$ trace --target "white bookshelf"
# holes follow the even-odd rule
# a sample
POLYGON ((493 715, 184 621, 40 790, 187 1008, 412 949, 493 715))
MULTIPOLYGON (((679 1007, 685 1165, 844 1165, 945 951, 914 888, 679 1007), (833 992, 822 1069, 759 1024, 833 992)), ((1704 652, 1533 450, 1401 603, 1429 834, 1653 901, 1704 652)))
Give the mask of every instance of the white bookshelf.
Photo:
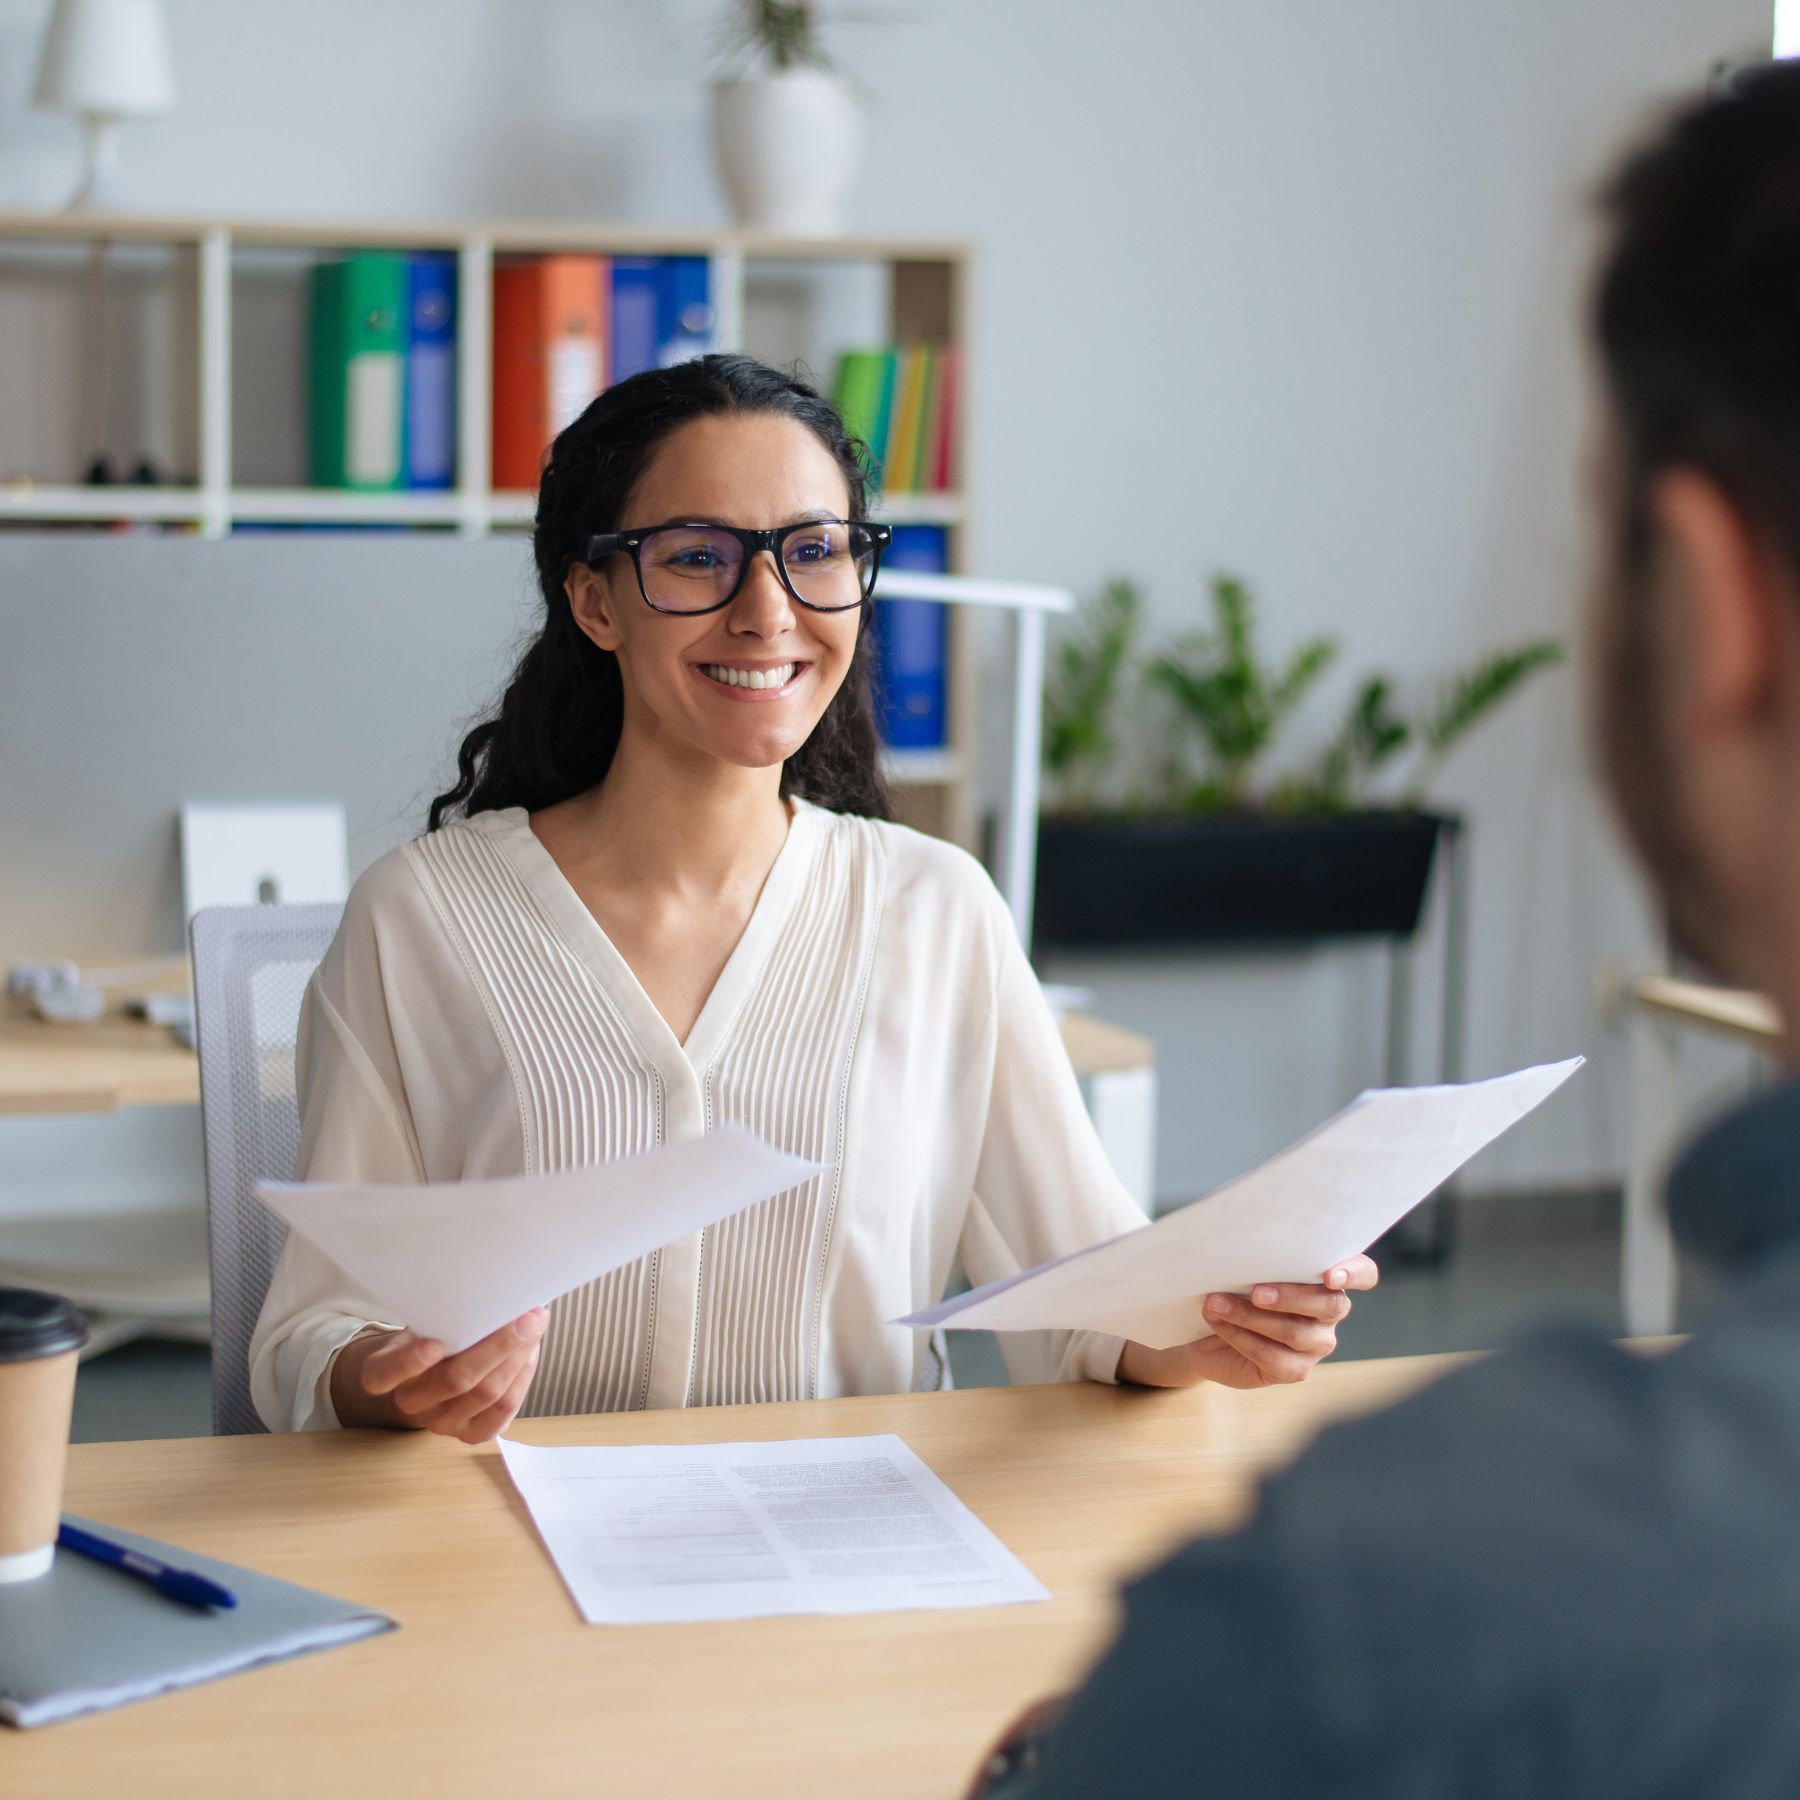
MULTIPOLYGON (((733 231, 702 233, 545 221, 231 220, 165 215, 0 213, 0 353, 11 343, 30 405, 18 408, 0 451, 0 527, 181 529, 221 539, 239 525, 396 526, 474 538, 530 528, 536 496, 489 488, 492 276, 496 258, 527 254, 704 255, 710 262, 717 346, 805 364, 828 385, 840 350, 879 342, 932 341, 967 347, 970 247, 956 240, 868 237, 801 241, 733 231), (358 249, 434 250, 459 261, 457 486, 444 492, 373 492, 319 489, 272 477, 303 472, 293 448, 304 428, 304 344, 297 310, 309 261, 358 249), (83 485, 91 297, 128 278, 154 299, 155 330, 131 331, 101 312, 110 364, 169 364, 159 395, 164 455, 184 478, 179 485, 83 485), (289 310, 285 356, 253 355, 247 347, 273 293, 289 310), (259 456, 249 438, 268 412, 287 414, 288 454, 259 456), (26 300, 7 311, 8 283, 37 284, 26 300), (50 327, 65 344, 60 359, 37 352, 50 327)), ((949 740, 943 751, 889 753, 887 767, 909 819, 973 847, 975 816, 971 786, 974 699, 968 629, 960 613, 952 617, 949 740)), ((966 492, 884 495, 880 518, 949 528, 952 569, 964 568, 972 509, 966 492)), ((967 471, 968 355, 955 463, 967 471)))

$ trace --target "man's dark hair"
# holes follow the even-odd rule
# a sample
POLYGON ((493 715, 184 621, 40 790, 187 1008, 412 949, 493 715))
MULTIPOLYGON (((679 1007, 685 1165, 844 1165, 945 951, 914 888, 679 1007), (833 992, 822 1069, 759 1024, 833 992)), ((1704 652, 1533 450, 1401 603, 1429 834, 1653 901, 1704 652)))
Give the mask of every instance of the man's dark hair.
POLYGON ((1623 479, 1626 567, 1639 574, 1649 545, 1647 490, 1660 471, 1685 466, 1707 475, 1755 527, 1773 534, 1794 568, 1800 571, 1800 63, 1777 63, 1740 71, 1704 102, 1687 108, 1627 162, 1608 187, 1604 206, 1615 231, 1595 295, 1594 323, 1616 422, 1623 479))

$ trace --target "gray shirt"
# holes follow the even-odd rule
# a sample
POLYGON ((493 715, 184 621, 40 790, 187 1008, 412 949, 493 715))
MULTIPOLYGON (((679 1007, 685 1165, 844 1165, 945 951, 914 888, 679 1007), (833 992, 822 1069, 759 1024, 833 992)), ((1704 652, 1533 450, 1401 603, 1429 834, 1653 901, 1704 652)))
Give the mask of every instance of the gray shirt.
POLYGON ((1307 1796, 1309 1800, 1510 1800, 1800 1797, 1800 1085, 1782 1086, 1725 1119, 1689 1150, 1670 1181, 1669 1209, 1683 1246, 1723 1266, 1729 1296, 1697 1337, 1665 1356, 1634 1355, 1585 1330, 1549 1330, 1455 1374, 1383 1415, 1331 1429, 1292 1467, 1265 1484, 1253 1523, 1234 1536, 1195 1542, 1127 1591, 1123 1632, 1044 1747, 1038 1774, 1003 1792, 1043 1800, 1080 1796, 1307 1796))

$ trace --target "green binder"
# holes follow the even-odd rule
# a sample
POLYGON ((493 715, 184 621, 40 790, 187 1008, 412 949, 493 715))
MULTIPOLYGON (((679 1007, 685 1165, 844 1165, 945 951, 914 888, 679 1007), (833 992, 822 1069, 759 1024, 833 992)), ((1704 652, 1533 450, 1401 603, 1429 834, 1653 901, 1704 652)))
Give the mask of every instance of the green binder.
POLYGON ((311 296, 311 473, 314 486, 384 491, 405 487, 405 398, 407 259, 397 254, 367 253, 313 266, 311 296))

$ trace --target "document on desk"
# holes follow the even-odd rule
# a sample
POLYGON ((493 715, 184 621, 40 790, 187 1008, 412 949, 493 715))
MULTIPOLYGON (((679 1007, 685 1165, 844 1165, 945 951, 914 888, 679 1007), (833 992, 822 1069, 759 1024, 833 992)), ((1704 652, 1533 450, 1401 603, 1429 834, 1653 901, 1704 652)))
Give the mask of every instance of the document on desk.
POLYGON ((727 1124, 702 1137, 669 1143, 643 1154, 565 1171, 504 1179, 415 1185, 258 1182, 256 1194, 380 1303, 389 1317, 458 1351, 531 1309, 743 1209, 790 1190, 823 1172, 820 1165, 775 1149, 739 1125, 727 1124))
POLYGON ((696 1445, 541 1447, 500 1439, 499 1450, 575 1603, 589 1623, 630 1624, 983 1606, 1048 1599, 1048 1592, 898 1436, 878 1436, 696 1445))
POLYGON ((1366 1248, 1480 1151, 1559 1088, 1585 1059, 1578 1057, 1470 1084, 1366 1091, 1331 1120, 1267 1162, 1209 1195, 1122 1236, 984 1286, 892 1322, 909 1326, 1003 1330, 1086 1329, 1123 1336, 1162 1349, 1212 1335, 1201 1309, 1208 1292, 1247 1292, 1258 1282, 1316 1282, 1337 1262, 1366 1248))

